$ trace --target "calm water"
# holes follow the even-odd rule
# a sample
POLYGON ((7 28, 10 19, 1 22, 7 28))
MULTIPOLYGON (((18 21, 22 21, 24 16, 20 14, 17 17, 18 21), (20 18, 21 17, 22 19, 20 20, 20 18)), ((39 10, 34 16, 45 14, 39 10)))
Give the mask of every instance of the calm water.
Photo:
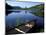
POLYGON ((9 16, 6 16, 6 22, 7 26, 12 27, 13 27, 22 23, 33 20, 38 20, 36 21, 37 25, 38 26, 43 26, 44 21, 43 17, 36 16, 31 13, 28 13, 33 11, 29 11, 21 10, 21 12, 15 12, 15 11, 7 15, 9 16))

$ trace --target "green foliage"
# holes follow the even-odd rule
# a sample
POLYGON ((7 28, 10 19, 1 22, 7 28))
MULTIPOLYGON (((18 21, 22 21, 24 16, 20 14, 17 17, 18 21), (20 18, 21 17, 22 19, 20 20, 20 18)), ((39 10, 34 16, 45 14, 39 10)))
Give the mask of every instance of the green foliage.
POLYGON ((44 4, 39 4, 41 5, 37 5, 32 7, 31 8, 32 11, 34 8, 35 12, 32 12, 33 14, 37 16, 41 16, 44 17, 44 4))
POLYGON ((44 17, 44 12, 33 12, 34 15, 44 17))

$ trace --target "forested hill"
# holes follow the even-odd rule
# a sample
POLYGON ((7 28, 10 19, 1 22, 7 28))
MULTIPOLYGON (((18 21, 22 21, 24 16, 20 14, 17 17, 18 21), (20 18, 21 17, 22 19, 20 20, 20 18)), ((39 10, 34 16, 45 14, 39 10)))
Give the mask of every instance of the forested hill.
POLYGON ((6 3, 6 8, 7 10, 10 9, 14 8, 6 3))
POLYGON ((12 12, 7 11, 14 8, 6 3, 5 10, 6 8, 6 12, 5 12, 7 16, 10 12, 11 13, 12 12))
POLYGON ((40 5, 33 6, 30 8, 32 11, 34 15, 40 16, 44 17, 44 4, 40 4, 40 5))
POLYGON ((43 11, 44 9, 44 4, 40 4, 40 5, 33 6, 28 9, 30 9, 34 11, 35 9, 35 13, 37 11, 43 11))

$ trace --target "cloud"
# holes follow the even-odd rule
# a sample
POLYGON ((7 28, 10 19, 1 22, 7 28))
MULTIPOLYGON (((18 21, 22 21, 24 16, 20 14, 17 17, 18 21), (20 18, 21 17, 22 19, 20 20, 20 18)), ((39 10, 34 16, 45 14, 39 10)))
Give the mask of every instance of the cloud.
POLYGON ((6 1, 9 5, 14 6, 19 6, 23 8, 27 7, 31 7, 37 5, 42 4, 42 2, 17 2, 14 0, 14 3, 13 0, 9 1, 6 1))

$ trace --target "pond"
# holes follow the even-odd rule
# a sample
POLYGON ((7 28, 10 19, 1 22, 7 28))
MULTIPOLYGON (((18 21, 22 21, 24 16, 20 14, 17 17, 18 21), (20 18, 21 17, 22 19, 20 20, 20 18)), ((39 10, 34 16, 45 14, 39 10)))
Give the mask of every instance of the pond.
POLYGON ((7 28, 9 25, 9 27, 12 28, 15 26, 22 24, 22 23, 34 20, 36 20, 37 27, 38 26, 43 27, 44 22, 44 18, 42 17, 36 16, 33 14, 28 12, 32 12, 33 11, 23 10, 19 10, 22 12, 20 12, 16 11, 18 12, 14 11, 11 13, 7 15, 9 16, 6 16, 6 24, 7 28))

